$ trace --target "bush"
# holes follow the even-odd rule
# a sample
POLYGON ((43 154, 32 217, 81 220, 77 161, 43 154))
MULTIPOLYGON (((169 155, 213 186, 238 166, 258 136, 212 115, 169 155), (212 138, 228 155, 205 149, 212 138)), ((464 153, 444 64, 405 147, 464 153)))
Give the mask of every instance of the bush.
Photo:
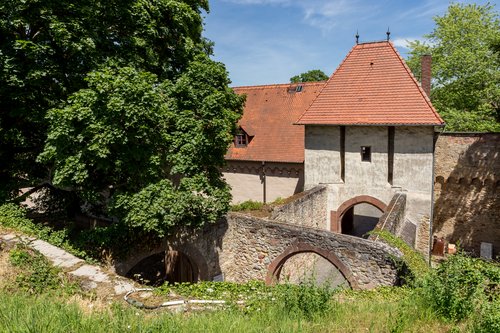
POLYGON ((250 200, 231 206, 231 211, 242 211, 255 210, 259 210, 265 205, 261 202, 258 202, 250 200))
POLYGON ((487 333, 500 332, 500 294, 497 298, 491 302, 484 304, 481 311, 479 316, 477 316, 474 322, 473 327, 473 332, 487 333))
POLYGON ((469 257, 463 254, 458 254, 450 257, 435 270, 421 281, 417 291, 432 308, 443 317, 450 320, 457 321, 469 318, 476 314, 486 311, 488 308, 497 306, 494 302, 498 301, 500 288, 500 267, 496 264, 487 262, 480 259, 469 257))

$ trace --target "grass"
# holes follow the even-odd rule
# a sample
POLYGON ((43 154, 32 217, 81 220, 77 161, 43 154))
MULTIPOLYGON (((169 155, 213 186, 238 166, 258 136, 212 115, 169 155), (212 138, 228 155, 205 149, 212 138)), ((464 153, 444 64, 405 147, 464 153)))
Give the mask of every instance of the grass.
POLYGON ((387 301, 384 297, 358 300, 331 301, 334 306, 330 312, 311 318, 290 315, 277 306, 263 308, 259 311, 247 313, 233 309, 213 312, 171 314, 164 311, 148 312, 119 304, 112 305, 108 309, 86 313, 75 303, 67 302, 63 299, 57 299, 47 294, 43 294, 36 297, 21 293, 15 294, 0 293, 0 332, 174 332, 423 332, 446 331, 455 325, 444 323, 431 315, 416 315, 401 306, 401 301, 387 301))

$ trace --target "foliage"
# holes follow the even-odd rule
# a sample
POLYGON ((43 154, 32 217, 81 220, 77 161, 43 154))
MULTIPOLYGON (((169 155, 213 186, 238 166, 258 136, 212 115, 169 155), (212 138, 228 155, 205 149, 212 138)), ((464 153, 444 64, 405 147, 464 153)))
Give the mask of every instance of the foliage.
POLYGON ((0 115, 0 181, 2 193, 35 184, 38 180, 47 178, 47 170, 35 161, 38 154, 42 151, 49 122, 45 117, 47 111, 52 108, 59 108, 69 95, 86 87, 85 78, 86 74, 99 68, 111 59, 120 66, 133 65, 141 70, 154 73, 162 80, 177 77, 186 67, 195 54, 202 52, 210 52, 210 43, 202 39, 202 10, 208 10, 207 0, 109 1, 94 0, 70 1, 25 1, 7 0, 0 3, 0 115))
POLYGON ((75 285, 67 282, 60 271, 60 270, 52 266, 44 256, 37 251, 29 248, 23 244, 19 244, 11 250, 9 256, 11 264, 19 270, 15 280, 18 289, 34 294, 38 294, 49 291, 60 290, 66 291, 71 293, 76 289, 75 285))
POLYGON ((497 297, 491 302, 482 305, 481 312, 476 317, 473 323, 471 331, 481 333, 500 332, 500 297, 497 297))
POLYGON ((297 317, 304 317, 310 319, 317 315, 323 314, 331 309, 333 290, 327 286, 321 287, 317 287, 311 282, 299 285, 285 284, 280 284, 273 286, 268 286, 260 281, 251 281, 244 284, 240 284, 227 282, 200 282, 195 284, 187 283, 164 284, 157 290, 157 294, 162 295, 170 295, 174 294, 189 298, 204 299, 222 299, 234 303, 240 301, 244 301, 244 312, 249 312, 260 311, 264 308, 268 307, 277 306, 288 316, 297 317))
POLYGON ((425 42, 415 41, 409 43, 410 50, 408 64, 417 77, 420 77, 420 59, 423 54, 431 54, 433 58, 433 75, 431 97, 433 104, 447 123, 447 130, 454 131, 500 131, 500 63, 498 53, 498 42, 500 38, 500 23, 498 13, 491 4, 482 5, 453 3, 449 6, 446 15, 435 17, 436 26, 432 32, 425 36, 425 42))
POLYGON ((45 179, 60 190, 77 194, 69 197, 76 202, 68 205, 75 214, 84 203, 92 213, 111 214, 123 221, 123 226, 135 231, 142 228, 162 236, 173 226, 180 223, 196 225, 213 221, 229 208, 229 191, 219 171, 242 109, 243 99, 228 88, 229 80, 224 65, 210 60, 211 43, 202 37, 202 10, 208 11, 207 0, 176 0, 92 1, 84 0, 75 4, 71 2, 7 1, 0 6, 0 108, 5 111, 0 116, 0 182, 4 191, 13 193, 21 186, 33 186, 45 179), (153 195, 155 203, 147 202, 153 195))
POLYGON ((90 260, 86 252, 79 249, 70 243, 69 236, 70 233, 68 229, 54 230, 47 226, 43 226, 35 223, 30 219, 26 218, 26 210, 14 204, 5 204, 0 206, 0 226, 3 227, 12 229, 48 242, 53 245, 61 247, 75 255, 90 260))
POLYGON ((329 77, 322 71, 317 69, 313 70, 310 70, 299 75, 294 76, 290 78, 290 82, 293 83, 307 82, 322 81, 328 80, 329 77))
POLYGON ((242 202, 231 206, 231 211, 237 211, 256 210, 260 210, 264 205, 264 203, 251 200, 247 200, 247 201, 242 202))
POLYGON ((402 261, 404 274, 402 277, 406 282, 412 282, 425 276, 429 273, 430 269, 428 264, 422 255, 414 249, 401 239, 395 236, 391 233, 387 231, 381 230, 376 230, 369 233, 378 237, 389 245, 394 247, 398 249, 403 253, 403 257, 400 259, 402 261))
POLYGON ((416 292, 424 298, 426 303, 444 318, 456 321, 466 319, 484 311, 489 308, 493 309, 500 298, 500 266, 497 264, 486 262, 480 259, 472 258, 462 254, 458 254, 450 257, 436 269, 429 274, 426 279, 421 280, 416 292))

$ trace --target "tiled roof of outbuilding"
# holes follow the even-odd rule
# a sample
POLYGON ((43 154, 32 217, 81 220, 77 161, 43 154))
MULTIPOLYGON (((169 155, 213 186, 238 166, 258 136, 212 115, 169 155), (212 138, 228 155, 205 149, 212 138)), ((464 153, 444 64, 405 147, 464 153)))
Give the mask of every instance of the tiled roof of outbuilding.
POLYGON ((234 160, 287 162, 302 163, 304 159, 304 127, 293 125, 298 117, 306 110, 325 84, 324 82, 311 82, 296 84, 282 84, 239 87, 232 88, 238 95, 247 95, 243 115, 239 123, 240 127, 252 137, 247 147, 238 148, 232 144, 225 158, 229 160, 234 160), (302 90, 298 93, 296 86, 302 85, 302 90))
POLYGON ((318 96, 307 110, 298 119, 297 124, 350 125, 443 125, 443 121, 432 105, 430 101, 391 42, 380 42, 366 43, 355 45, 341 64, 328 81, 318 96))

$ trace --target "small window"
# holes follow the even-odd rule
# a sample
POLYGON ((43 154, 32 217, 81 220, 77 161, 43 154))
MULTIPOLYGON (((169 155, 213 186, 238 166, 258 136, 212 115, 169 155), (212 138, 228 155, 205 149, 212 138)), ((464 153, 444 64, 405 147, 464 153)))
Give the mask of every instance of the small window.
POLYGON ((371 162, 371 147, 369 146, 361 146, 361 160, 365 162, 371 162))
POLYGON ((295 90, 297 92, 301 92, 303 88, 303 86, 302 85, 298 85, 295 90))
POLYGON ((246 147, 248 143, 248 139, 246 134, 244 133, 238 133, 235 137, 235 146, 238 147, 246 147))

